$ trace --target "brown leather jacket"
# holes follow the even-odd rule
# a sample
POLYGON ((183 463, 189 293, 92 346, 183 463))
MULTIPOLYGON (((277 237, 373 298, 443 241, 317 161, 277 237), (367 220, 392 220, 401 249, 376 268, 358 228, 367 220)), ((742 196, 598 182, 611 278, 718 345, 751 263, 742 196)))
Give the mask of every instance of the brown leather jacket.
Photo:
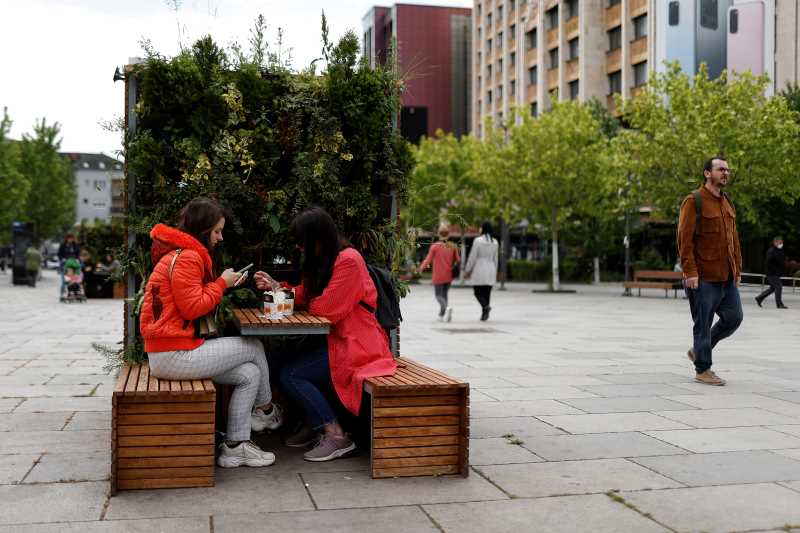
POLYGON ((678 229, 678 249, 685 278, 697 277, 706 282, 722 282, 732 278, 736 281, 742 270, 741 248, 736 226, 736 211, 729 199, 725 196, 717 198, 704 186, 700 188, 702 200, 702 213, 701 232, 695 235, 696 216, 694 196, 690 193, 683 202, 680 213, 678 229))

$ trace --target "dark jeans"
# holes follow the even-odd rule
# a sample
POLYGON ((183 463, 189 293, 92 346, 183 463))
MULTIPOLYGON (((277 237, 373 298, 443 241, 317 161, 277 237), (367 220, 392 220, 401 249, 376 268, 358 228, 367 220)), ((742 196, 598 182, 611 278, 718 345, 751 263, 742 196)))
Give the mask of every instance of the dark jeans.
POLYGON ((706 282, 701 280, 697 289, 687 289, 691 313, 694 322, 693 333, 693 349, 695 356, 695 368, 698 373, 704 372, 712 366, 712 351, 719 341, 734 333, 743 320, 743 313, 738 289, 733 279, 726 282, 706 282), (720 317, 712 327, 713 319, 715 314, 720 317))
POLYGON ((444 316, 446 309, 448 305, 448 294, 451 283, 445 283, 443 284, 434 284, 435 297, 440 306, 439 316, 444 316))
POLYGON ((280 370, 280 381, 286 394, 302 406, 311 426, 316 430, 336 420, 336 416, 323 391, 331 387, 331 383, 327 345, 294 355, 280 370))
POLYGON ((756 299, 761 302, 767 298, 770 294, 775 293, 775 301, 777 306, 780 307, 783 305, 782 298, 782 284, 779 276, 766 276, 766 280, 769 286, 766 290, 761 293, 756 299))
POLYGON ((482 308, 484 309, 490 305, 490 301, 492 286, 490 285, 480 285, 473 287, 475 297, 478 301, 482 308))

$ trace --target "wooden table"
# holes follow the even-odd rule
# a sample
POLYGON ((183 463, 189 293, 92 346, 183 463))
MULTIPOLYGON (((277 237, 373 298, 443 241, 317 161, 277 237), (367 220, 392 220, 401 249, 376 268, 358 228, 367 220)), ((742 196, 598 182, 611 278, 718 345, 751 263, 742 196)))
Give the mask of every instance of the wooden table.
POLYGON ((259 308, 251 308, 249 309, 234 309, 234 315, 243 336, 288 335, 324 334, 330 333, 331 322, 324 318, 315 316, 305 311, 299 311, 288 317, 276 320, 263 318, 263 310, 259 308))

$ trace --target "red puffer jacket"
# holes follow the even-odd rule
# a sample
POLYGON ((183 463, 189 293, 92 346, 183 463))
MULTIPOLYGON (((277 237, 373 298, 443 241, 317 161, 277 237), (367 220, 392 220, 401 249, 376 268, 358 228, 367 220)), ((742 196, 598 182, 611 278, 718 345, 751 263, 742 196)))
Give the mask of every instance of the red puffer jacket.
POLYGON ((194 349, 203 343, 203 339, 196 337, 192 321, 212 311, 220 302, 227 285, 221 277, 214 280, 211 257, 205 247, 191 235, 163 224, 157 224, 150 233, 153 242, 151 250, 152 261, 155 266, 147 284, 140 317, 140 331, 144 340, 144 351, 157 352, 194 349), (175 263, 170 281, 169 268, 177 248, 183 249, 175 263))

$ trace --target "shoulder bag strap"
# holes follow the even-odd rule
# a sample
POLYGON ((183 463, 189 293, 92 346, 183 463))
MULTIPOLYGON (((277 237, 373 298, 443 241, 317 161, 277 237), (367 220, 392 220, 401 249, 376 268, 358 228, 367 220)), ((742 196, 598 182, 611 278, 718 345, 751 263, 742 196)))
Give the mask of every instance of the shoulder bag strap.
POLYGON ((172 277, 172 273, 178 257, 182 250, 181 248, 176 249, 176 250, 169 267, 168 276, 171 283, 172 277))
POLYGON ((701 233, 702 223, 702 198, 700 190, 696 190, 692 193, 694 200, 696 215, 696 222, 694 232, 695 236, 701 233))

